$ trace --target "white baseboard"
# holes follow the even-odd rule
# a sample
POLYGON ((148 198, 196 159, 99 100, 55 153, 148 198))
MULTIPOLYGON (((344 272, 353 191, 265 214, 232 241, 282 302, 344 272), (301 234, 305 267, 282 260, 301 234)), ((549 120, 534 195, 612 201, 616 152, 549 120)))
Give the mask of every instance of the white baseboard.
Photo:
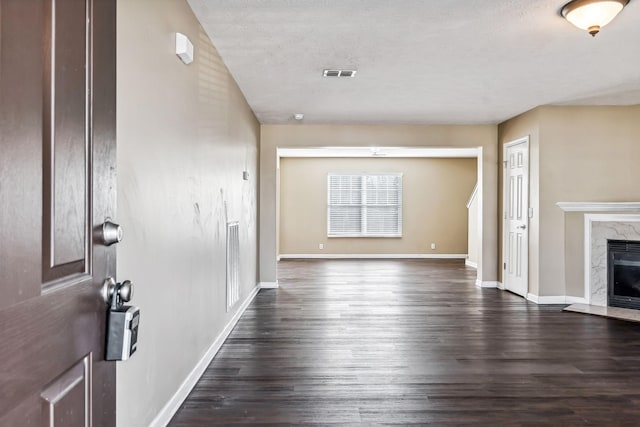
POLYGON ((500 282, 494 281, 482 281, 478 279, 475 284, 476 284, 476 287, 481 288, 497 288, 501 286, 500 282))
POLYGON ((501 290, 505 290, 506 289, 503 283, 501 282, 497 282, 498 284, 497 288, 501 290))
POLYGON ((467 254, 280 254, 277 259, 467 259, 467 254))
POLYGON ((565 296, 542 296, 530 294, 527 294, 527 299, 538 304, 544 305, 545 304, 565 304, 565 296))
POLYGON ((465 265, 469 267, 476 268, 476 269, 478 268, 478 264, 467 259, 466 261, 465 259, 465 265))
POLYGON ((581 297, 565 296, 540 296, 529 293, 527 296, 527 300, 531 301, 537 304, 567 304, 582 303, 586 304, 586 299, 581 297))
POLYGON ((258 284, 245 299, 232 318, 208 349, 204 355, 185 379, 176 392, 164 406, 154 420, 150 423, 150 427, 165 427, 180 407, 217 353, 235 326, 238 321, 261 288, 258 284))
POLYGON ((539 299, 538 295, 533 295, 535 294, 528 293, 526 297, 526 299, 537 304, 539 303, 539 299))
POLYGON ((258 285, 260 289, 275 289, 279 288, 279 285, 277 281, 273 282, 260 282, 258 285))
POLYGON ((568 304, 588 304, 587 299, 582 297, 566 296, 565 299, 565 303, 568 304))

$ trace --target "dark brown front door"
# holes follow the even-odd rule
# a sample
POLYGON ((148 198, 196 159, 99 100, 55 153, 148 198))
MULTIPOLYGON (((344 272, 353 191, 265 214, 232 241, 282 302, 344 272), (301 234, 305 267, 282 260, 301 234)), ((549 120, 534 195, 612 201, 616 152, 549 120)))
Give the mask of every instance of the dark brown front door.
POLYGON ((0 426, 115 426, 115 363, 104 361, 105 307, 100 288, 105 278, 115 274, 115 247, 102 246, 97 231, 105 219, 115 215, 115 0, 0 0, 0 426))

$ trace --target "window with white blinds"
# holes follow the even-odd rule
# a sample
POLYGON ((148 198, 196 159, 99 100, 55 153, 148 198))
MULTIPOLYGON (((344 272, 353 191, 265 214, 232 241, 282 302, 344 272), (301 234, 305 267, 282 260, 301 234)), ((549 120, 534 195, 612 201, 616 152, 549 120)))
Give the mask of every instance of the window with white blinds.
POLYGON ((402 173, 389 173, 387 174, 328 174, 328 237, 402 237, 402 173))

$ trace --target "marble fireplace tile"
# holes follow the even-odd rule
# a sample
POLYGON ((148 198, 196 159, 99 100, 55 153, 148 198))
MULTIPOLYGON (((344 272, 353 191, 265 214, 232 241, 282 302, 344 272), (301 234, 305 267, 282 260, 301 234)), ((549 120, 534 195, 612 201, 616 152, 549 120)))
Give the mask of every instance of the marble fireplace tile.
POLYGON ((640 222, 636 221, 631 222, 613 221, 596 221, 591 222, 591 231, 590 254, 591 263, 590 270, 590 304, 594 306, 607 307, 607 265, 608 261, 607 252, 607 240, 629 240, 640 241, 640 222))

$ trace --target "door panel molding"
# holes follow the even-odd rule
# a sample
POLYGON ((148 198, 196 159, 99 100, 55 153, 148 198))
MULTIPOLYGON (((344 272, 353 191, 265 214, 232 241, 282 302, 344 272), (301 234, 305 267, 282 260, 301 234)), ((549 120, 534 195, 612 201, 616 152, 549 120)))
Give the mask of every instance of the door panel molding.
POLYGON ((43 418, 46 425, 53 427, 60 426, 67 427, 91 425, 92 414, 91 397, 91 374, 92 354, 90 353, 51 383, 42 391, 41 396, 43 400, 43 418), (84 408, 77 412, 76 408, 84 408))
POLYGON ((45 22, 44 38, 43 145, 43 254, 42 273, 45 286, 51 281, 90 271, 91 219, 91 186, 89 162, 92 145, 90 127, 90 98, 91 52, 90 39, 91 21, 90 17, 91 5, 90 0, 46 0, 44 8, 45 22))

